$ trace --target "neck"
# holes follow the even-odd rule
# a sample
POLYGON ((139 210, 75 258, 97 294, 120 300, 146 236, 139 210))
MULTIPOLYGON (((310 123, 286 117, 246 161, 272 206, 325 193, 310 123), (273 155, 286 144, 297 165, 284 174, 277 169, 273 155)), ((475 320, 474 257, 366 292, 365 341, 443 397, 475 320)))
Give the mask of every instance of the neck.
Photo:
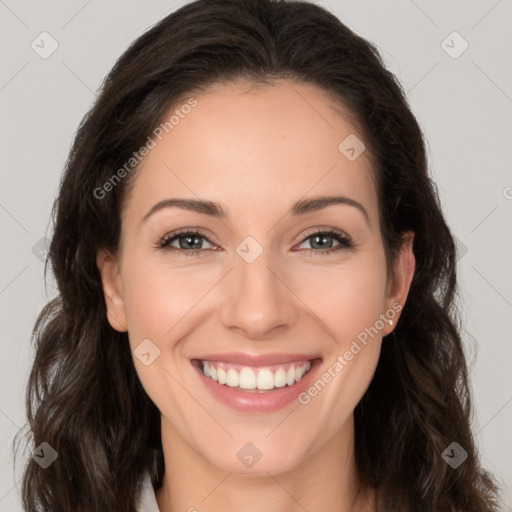
POLYGON ((227 512, 243 510, 247 512, 303 512, 307 510, 329 510, 339 512, 375 512, 373 491, 360 489, 360 482, 356 471, 354 453, 354 428, 352 415, 338 433, 313 454, 303 459, 300 464, 291 470, 282 473, 269 471, 249 475, 222 471, 205 459, 196 451, 162 418, 162 443, 166 468, 162 486, 155 493, 160 512, 212 512, 220 510, 227 512))

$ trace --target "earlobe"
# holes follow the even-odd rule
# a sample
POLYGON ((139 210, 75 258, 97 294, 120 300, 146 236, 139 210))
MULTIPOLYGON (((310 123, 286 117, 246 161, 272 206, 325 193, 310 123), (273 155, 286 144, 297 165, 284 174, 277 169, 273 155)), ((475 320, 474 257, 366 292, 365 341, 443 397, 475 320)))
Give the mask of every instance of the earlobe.
POLYGON ((123 289, 118 263, 116 259, 111 253, 104 249, 100 249, 97 254, 96 261, 101 276, 103 289, 107 311, 107 317, 112 328, 120 332, 127 332, 126 314, 123 289))
POLYGON ((414 232, 408 231, 403 234, 403 243, 395 258, 394 264, 393 275, 389 282, 386 306, 397 314, 393 319, 393 326, 387 322, 382 335, 384 336, 392 332, 398 321, 401 311, 405 304, 410 288, 414 274, 415 268, 415 257, 413 251, 414 232))

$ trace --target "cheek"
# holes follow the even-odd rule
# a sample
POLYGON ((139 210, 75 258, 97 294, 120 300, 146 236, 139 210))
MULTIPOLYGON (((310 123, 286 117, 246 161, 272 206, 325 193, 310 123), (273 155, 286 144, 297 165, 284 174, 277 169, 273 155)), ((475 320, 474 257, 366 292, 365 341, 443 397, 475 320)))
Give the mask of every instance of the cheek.
POLYGON ((370 272, 370 266, 361 268, 329 273, 329 279, 311 279, 303 290, 304 302, 311 304, 315 313, 322 322, 323 329, 328 329, 328 336, 330 343, 321 371, 311 386, 299 399, 299 403, 306 407, 311 417, 318 418, 318 422, 322 423, 323 437, 319 438, 319 442, 334 435, 348 419, 367 389, 373 377, 379 359, 382 339, 381 331, 383 326, 380 316, 384 311, 384 303, 385 280, 379 272, 370 272))
POLYGON ((179 321, 188 314, 215 283, 218 279, 216 276, 219 272, 206 271, 206 268, 197 270, 182 268, 168 268, 165 264, 157 263, 148 264, 147 260, 137 264, 137 257, 126 264, 125 273, 129 277, 125 285, 125 305, 129 332, 131 336, 158 340, 169 339, 170 332, 179 321))
MULTIPOLYGON (((157 407, 167 416, 175 418, 175 425, 185 433, 192 423, 201 424, 201 411, 187 407, 190 396, 178 382, 185 382, 188 369, 180 366, 182 344, 178 341, 187 333, 197 309, 193 309, 218 279, 212 271, 188 271, 184 268, 170 268, 163 263, 158 264, 154 261, 148 264, 149 259, 146 254, 138 256, 134 251, 124 265, 125 280, 124 291, 130 346, 132 350, 136 370, 142 385, 157 407), (148 366, 138 360, 138 354, 144 352, 138 348, 148 338, 161 352, 148 366)), ((149 344, 152 359, 155 349, 149 344)))
POLYGON ((380 317, 385 311, 386 270, 384 261, 368 253, 369 257, 350 264, 322 268, 308 274, 307 278, 301 280, 301 287, 298 294, 318 318, 330 342, 319 380, 309 396, 305 396, 302 403, 308 403, 315 415, 321 418, 322 411, 328 411, 332 418, 328 420, 333 431, 343 422, 357 404, 371 381, 379 359, 382 338, 381 333, 384 324, 380 317), (316 396, 323 397, 317 401, 316 396))
POLYGON ((336 342, 339 350, 344 350, 345 345, 367 328, 373 327, 380 314, 384 313, 386 281, 385 266, 378 258, 366 258, 368 259, 336 266, 332 265, 314 269, 310 268, 308 272, 301 272, 301 278, 296 280, 294 290, 313 313, 321 320, 324 327, 336 342))

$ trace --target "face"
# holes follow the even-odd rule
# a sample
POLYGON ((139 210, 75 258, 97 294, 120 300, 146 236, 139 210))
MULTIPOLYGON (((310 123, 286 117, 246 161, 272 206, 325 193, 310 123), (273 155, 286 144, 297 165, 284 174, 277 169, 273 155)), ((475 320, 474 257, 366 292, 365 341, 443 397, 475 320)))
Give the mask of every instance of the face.
POLYGON ((297 467, 350 434, 354 409, 370 383, 378 361, 383 336, 391 332, 406 298, 414 268, 410 239, 396 258, 394 274, 388 277, 381 233, 376 188, 371 174, 368 151, 354 144, 355 128, 333 108, 332 102, 313 85, 280 82, 248 92, 247 84, 218 85, 195 97, 198 104, 158 141, 142 163, 122 214, 121 247, 115 257, 101 250, 96 258, 101 272, 110 323, 118 331, 128 331, 135 367, 146 392, 162 413, 162 433, 176 457, 184 454, 224 471, 243 473, 283 472, 297 467), (177 202, 172 200, 208 201, 208 206, 177 202), (330 202, 313 201, 327 197, 338 197, 330 202))

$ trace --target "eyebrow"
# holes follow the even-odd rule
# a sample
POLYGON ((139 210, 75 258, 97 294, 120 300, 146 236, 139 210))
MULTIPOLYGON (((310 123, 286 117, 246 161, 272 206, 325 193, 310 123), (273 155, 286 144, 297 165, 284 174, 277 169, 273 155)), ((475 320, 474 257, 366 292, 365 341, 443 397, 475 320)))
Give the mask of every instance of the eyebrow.
MULTIPOLYGON (((169 198, 156 203, 146 214, 141 221, 144 222, 154 213, 164 208, 172 207, 176 207, 217 218, 226 218, 227 215, 220 204, 212 201, 181 198, 169 198)), ((368 225, 370 225, 369 214, 362 204, 355 200, 347 197, 339 196, 319 196, 297 201, 288 212, 296 216, 320 210, 335 204, 342 204, 351 206, 357 208, 363 215, 368 225)))

